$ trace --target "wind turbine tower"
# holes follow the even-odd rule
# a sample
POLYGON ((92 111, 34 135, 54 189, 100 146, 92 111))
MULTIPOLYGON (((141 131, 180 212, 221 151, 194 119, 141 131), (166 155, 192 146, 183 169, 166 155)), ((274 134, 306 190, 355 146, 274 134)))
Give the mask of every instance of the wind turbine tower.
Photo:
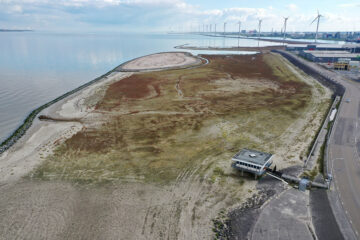
POLYGON ((224 22, 224 34, 225 36, 226 28, 226 22, 224 22))
POLYGON ((262 19, 259 19, 258 28, 259 32, 258 33, 258 38, 260 38, 261 29, 262 19))
POLYGON ((210 24, 210 32, 212 32, 212 24, 210 24))
POLYGON ((241 25, 241 21, 238 22, 239 26, 239 36, 240 38, 241 25))
POLYGON ((214 24, 214 32, 216 35, 216 25, 218 24, 214 24))
POLYGON ((317 20, 317 25, 315 37, 315 44, 317 42, 318 32, 319 25, 320 19, 320 18, 324 16, 320 15, 319 11, 316 13, 318 13, 317 17, 311 22, 311 24, 317 20))
POLYGON ((289 17, 285 17, 287 18, 284 17, 284 30, 283 40, 283 44, 285 44, 286 32, 287 21, 289 17))

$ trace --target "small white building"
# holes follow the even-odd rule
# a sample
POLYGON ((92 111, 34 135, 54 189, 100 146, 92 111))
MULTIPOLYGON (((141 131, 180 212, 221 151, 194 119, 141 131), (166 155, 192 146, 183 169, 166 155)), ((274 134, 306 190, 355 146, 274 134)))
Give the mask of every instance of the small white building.
POLYGON ((269 153, 261 152, 256 150, 252 150, 244 148, 245 149, 241 149, 238 153, 233 156, 232 161, 232 167, 242 171, 249 172, 255 174, 255 176, 259 176, 263 174, 264 174, 266 168, 270 167, 273 161, 272 160, 273 155, 269 153))

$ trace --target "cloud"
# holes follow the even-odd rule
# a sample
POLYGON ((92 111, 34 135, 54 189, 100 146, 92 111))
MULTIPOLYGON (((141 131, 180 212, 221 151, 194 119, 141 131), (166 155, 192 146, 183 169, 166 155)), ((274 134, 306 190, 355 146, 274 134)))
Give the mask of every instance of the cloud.
POLYGON ((360 7, 360 3, 345 3, 343 4, 339 4, 338 6, 343 8, 347 8, 360 7))
MULTIPOLYGON (((295 4, 291 3, 281 8, 277 7, 251 8, 242 7, 224 8, 206 8, 190 4, 188 0, 55 0, 0 0, 0 27, 8 27, 29 26, 34 29, 43 30, 58 29, 79 31, 113 29, 117 31, 149 31, 168 30, 170 26, 177 28, 188 29, 192 26, 198 26, 204 24, 217 24, 221 27, 224 22, 228 22, 227 28, 231 31, 238 29, 237 22, 241 20, 243 29, 257 29, 258 20, 263 19, 262 27, 264 31, 280 30, 283 25, 282 16, 287 16, 291 13, 288 24, 288 29, 295 31, 313 30, 313 26, 309 24, 315 16, 311 14, 304 14, 305 10, 295 4)), ((336 26, 342 29, 349 24, 349 28, 354 28, 353 25, 360 20, 356 13, 351 15, 347 14, 331 13, 325 15, 326 17, 322 20, 321 29, 332 29, 336 26), (348 20, 352 18, 352 23, 348 20)), ((342 7, 359 6, 355 4, 342 4, 342 7)))
POLYGON ((291 11, 297 11, 298 10, 298 6, 297 5, 292 3, 293 4, 288 4, 287 6, 287 10, 288 9, 291 11))
POLYGON ((22 13, 22 6, 20 5, 12 5, 14 6, 10 6, 8 9, 8 12, 11 13, 22 13))

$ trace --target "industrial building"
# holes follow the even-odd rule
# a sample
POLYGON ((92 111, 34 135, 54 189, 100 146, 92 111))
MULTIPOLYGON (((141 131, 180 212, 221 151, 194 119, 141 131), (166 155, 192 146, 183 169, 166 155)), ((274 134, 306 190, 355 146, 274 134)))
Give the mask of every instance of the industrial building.
POLYGON ((336 50, 332 51, 316 50, 317 51, 309 50, 304 50, 299 52, 299 55, 311 61, 316 62, 320 62, 325 63, 330 62, 332 63, 341 61, 342 59, 346 59, 346 61, 360 61, 360 53, 351 53, 347 51, 342 51, 336 50))
POLYGON ((238 153, 233 156, 232 161, 232 166, 236 169, 241 170, 242 174, 245 170, 245 172, 249 172, 255 174, 255 177, 263 175, 268 167, 270 167, 272 163, 272 159, 273 155, 272 154, 250 149, 244 148, 245 149, 241 149, 238 153))
POLYGON ((352 53, 360 53, 360 44, 291 44, 287 45, 286 50, 291 51, 304 51, 308 50, 325 51, 346 51, 352 53))

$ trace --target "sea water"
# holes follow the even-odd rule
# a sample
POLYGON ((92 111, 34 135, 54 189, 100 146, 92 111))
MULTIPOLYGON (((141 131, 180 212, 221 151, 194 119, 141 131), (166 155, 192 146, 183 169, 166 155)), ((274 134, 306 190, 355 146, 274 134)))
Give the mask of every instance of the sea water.
MULTIPOLYGON (((275 45, 279 43, 252 40, 216 37, 186 34, 134 34, 114 33, 82 34, 35 32, 0 32, 0 143, 4 140, 20 125, 32 110, 57 97, 111 70, 123 62, 145 55, 158 52, 177 51, 174 47, 180 45, 187 44, 192 46, 209 47, 259 46, 275 45)), ((195 53, 205 53, 208 51, 191 51, 195 53)), ((244 54, 247 52, 230 52, 244 54)))

